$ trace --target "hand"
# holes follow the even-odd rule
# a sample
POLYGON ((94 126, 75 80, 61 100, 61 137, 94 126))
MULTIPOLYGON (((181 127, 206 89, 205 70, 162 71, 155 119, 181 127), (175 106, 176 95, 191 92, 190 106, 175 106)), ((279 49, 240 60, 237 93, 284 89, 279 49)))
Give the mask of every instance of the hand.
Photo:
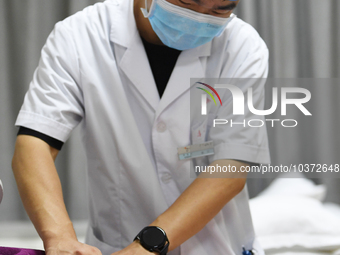
POLYGON ((142 247, 138 241, 135 241, 130 244, 130 245, 123 249, 119 251, 112 254, 110 255, 154 255, 160 255, 156 252, 150 252, 146 250, 146 249, 142 247))
POLYGON ((67 238, 62 238, 64 239, 54 240, 48 244, 50 245, 49 246, 45 248, 46 255, 102 255, 102 254, 98 248, 82 243, 75 239, 67 238))

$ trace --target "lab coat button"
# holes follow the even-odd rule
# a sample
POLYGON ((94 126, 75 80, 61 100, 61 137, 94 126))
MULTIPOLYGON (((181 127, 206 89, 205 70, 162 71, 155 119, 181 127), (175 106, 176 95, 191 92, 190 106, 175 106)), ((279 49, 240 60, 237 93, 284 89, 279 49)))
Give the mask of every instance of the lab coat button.
POLYGON ((165 123, 163 122, 159 122, 157 125, 157 130, 160 134, 161 133, 165 132, 167 128, 165 123))
POLYGON ((162 175, 161 179, 164 184, 165 182, 165 184, 170 182, 172 178, 172 176, 168 173, 166 173, 162 175))

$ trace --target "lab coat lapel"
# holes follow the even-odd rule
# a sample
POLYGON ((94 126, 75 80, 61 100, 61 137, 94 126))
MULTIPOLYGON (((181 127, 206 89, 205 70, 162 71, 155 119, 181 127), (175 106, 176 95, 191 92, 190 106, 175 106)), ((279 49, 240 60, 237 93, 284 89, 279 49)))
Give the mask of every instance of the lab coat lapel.
POLYGON ((211 43, 206 44, 201 46, 194 49, 183 51, 180 55, 178 59, 175 67, 168 82, 168 83, 157 109, 156 114, 156 118, 168 107, 179 97, 185 92, 190 89, 190 87, 195 85, 190 83, 190 78, 205 78, 205 71, 202 65, 201 58, 204 57, 209 56, 211 51, 211 43))
POLYGON ((125 52, 119 64, 121 69, 127 76, 133 84, 145 99, 151 106, 155 111, 160 100, 159 95, 149 63, 143 44, 138 34, 137 33, 135 37, 125 52))
POLYGON ((119 3, 119 7, 117 6, 118 11, 115 12, 113 19, 110 36, 111 41, 125 48, 125 51, 121 59, 118 64, 121 69, 136 88, 155 111, 160 100, 156 85, 153 76, 145 50, 137 29, 133 13, 133 1, 117 0, 119 3), (129 13, 129 17, 126 17, 126 13, 129 13), (128 11, 123 9, 130 9, 128 11))

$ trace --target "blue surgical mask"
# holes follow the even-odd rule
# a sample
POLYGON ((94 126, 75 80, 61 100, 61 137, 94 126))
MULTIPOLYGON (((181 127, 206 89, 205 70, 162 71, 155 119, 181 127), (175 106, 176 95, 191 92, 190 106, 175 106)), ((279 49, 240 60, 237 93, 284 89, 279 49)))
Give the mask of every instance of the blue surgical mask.
POLYGON ((162 42, 167 46, 179 50, 185 50, 195 48, 210 41, 215 37, 220 35, 229 22, 236 16, 233 14, 228 18, 222 18, 193 11, 189 9, 180 7, 170 3, 165 0, 153 0, 149 11, 141 7, 144 17, 148 18, 154 31, 162 42))

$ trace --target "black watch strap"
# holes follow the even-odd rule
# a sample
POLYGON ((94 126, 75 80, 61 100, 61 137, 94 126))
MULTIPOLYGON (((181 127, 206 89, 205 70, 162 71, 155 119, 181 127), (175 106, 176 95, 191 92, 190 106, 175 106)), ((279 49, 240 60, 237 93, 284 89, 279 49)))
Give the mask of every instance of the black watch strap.
POLYGON ((166 241, 168 242, 164 245, 163 249, 162 249, 158 251, 155 252, 159 252, 160 255, 166 255, 168 251, 169 243, 169 241, 166 241))

